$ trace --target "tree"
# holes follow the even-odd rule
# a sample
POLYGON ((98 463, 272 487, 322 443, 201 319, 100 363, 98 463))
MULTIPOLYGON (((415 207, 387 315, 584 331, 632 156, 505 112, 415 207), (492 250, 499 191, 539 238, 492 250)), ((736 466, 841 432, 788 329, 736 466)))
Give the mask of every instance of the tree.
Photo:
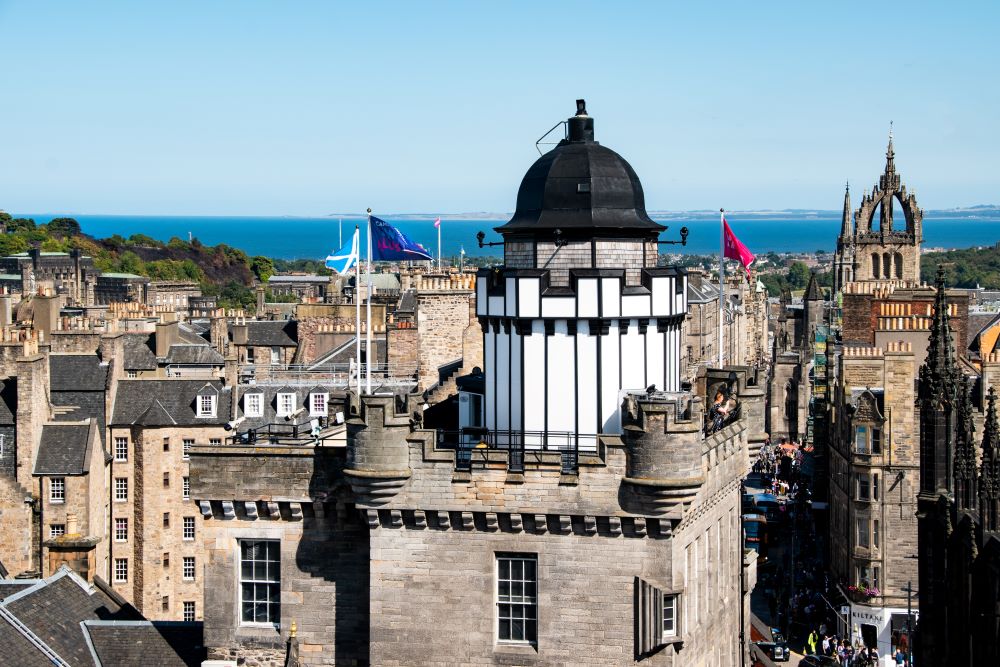
POLYGON ((141 275, 145 274, 145 267, 141 258, 135 253, 131 251, 126 251, 119 257, 118 267, 120 272, 141 275))
POLYGON ((8 224, 8 232, 29 231, 34 231, 36 227, 35 220, 28 218, 13 218, 8 224))
POLYGON ((807 265, 800 261, 795 261, 790 265, 788 275, 788 284, 794 289, 800 289, 805 288, 808 283, 810 276, 810 271, 807 265))
POLYGON ((67 217, 53 218, 46 226, 49 234, 53 236, 60 236, 62 237, 73 236, 81 234, 81 227, 77 220, 67 217))
POLYGON ((250 261, 250 267, 253 272, 259 281, 263 283, 267 283, 268 279, 274 274, 275 270, 274 264, 271 259, 265 256, 253 256, 250 261))
POLYGON ((20 236, 15 234, 4 234, 0 236, 0 256, 6 256, 28 251, 29 245, 26 240, 20 236))

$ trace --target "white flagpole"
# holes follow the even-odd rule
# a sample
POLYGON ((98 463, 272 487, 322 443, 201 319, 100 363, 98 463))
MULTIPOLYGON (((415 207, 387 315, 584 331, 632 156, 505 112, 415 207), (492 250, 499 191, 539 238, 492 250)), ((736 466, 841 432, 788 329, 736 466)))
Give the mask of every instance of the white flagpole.
POLYGON ((723 348, 723 337, 725 297, 725 267, 724 263, 725 255, 725 224, 724 209, 720 209, 720 273, 719 317, 718 334, 718 366, 720 369, 724 367, 723 348))
POLYGON ((371 267, 372 247, 371 224, 371 208, 367 209, 368 217, 368 227, 367 242, 368 264, 366 306, 366 317, 367 321, 366 336, 366 393, 371 395, 371 366, 373 362, 372 337, 371 332, 372 327, 371 316, 371 300, 372 286, 371 267))
POLYGON ((438 219, 437 230, 438 254, 438 271, 440 272, 442 269, 441 244, 441 226, 440 219, 438 219))
POLYGON ((356 309, 356 367, 355 371, 357 379, 357 386, 359 397, 361 393, 361 328, 360 309, 361 277, 360 270, 361 268, 359 235, 360 237, 359 227, 356 223, 355 235, 352 247, 357 253, 355 268, 355 293, 354 297, 356 309))

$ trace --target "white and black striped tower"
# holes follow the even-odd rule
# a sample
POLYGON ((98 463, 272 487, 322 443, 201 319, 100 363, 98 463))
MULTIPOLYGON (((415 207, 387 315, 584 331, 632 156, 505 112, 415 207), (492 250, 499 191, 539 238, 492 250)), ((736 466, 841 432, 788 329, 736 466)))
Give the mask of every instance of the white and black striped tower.
POLYGON ((577 100, 577 113, 567 121, 566 138, 532 165, 521 182, 513 218, 495 230, 503 236, 504 267, 480 270, 477 281, 477 313, 484 331, 485 388, 483 398, 483 425, 500 440, 522 438, 525 446, 575 446, 584 451, 596 449, 598 433, 621 433, 620 407, 625 391, 643 391, 654 384, 658 391, 680 391, 681 325, 686 313, 686 272, 680 267, 657 267, 657 240, 665 227, 648 218, 641 183, 627 160, 594 140, 594 120, 588 115, 583 100, 577 100))

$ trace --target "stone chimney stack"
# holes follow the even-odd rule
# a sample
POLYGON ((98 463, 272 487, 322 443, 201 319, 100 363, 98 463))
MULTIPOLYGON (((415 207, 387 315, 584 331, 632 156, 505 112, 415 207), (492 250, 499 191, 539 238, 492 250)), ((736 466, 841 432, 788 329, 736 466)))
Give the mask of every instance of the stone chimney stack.
POLYGON ((2 294, 0 297, 0 326, 6 326, 12 324, 12 319, 13 311, 11 295, 9 294, 2 294))
POLYGON ((210 319, 209 340, 212 347, 221 354, 225 356, 228 345, 228 327, 226 318, 223 310, 220 309, 215 311, 210 319))
POLYGON ((58 328, 59 315, 62 303, 62 298, 55 295, 47 294, 34 297, 35 302, 34 307, 34 327, 39 333, 41 337, 41 342, 48 343, 50 340, 50 335, 52 331, 58 328))
POLYGON ((255 316, 259 319, 264 317, 266 312, 265 303, 265 289, 263 285, 258 285, 256 289, 256 309, 255 316))
POLYGON ((179 331, 179 324, 176 320, 172 322, 158 322, 155 326, 155 353, 158 358, 165 358, 169 352, 171 346, 179 342, 180 338, 179 331))

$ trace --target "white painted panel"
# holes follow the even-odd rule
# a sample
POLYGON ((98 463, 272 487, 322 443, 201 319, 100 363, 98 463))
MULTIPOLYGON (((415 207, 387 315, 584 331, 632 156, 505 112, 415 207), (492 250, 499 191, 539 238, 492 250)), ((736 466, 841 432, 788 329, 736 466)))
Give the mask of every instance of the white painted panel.
POLYGON ((616 317, 620 316, 620 280, 616 278, 601 278, 602 300, 602 305, 603 311, 600 316, 604 318, 616 317))
POLYGON ((666 390, 664 371, 664 340, 666 334, 657 332, 655 320, 648 326, 646 337, 646 362, 647 366, 646 379, 647 385, 654 385, 660 390, 666 390))
POLYGON ((656 277, 652 279, 652 316, 656 317, 669 315, 673 302, 673 295, 671 289, 673 279, 669 277, 656 277))
POLYGON ((603 426, 603 432, 609 434, 621 434, 621 428, 618 410, 619 406, 619 335, 617 322, 613 322, 609 327, 609 334, 601 337, 601 418, 603 426))
POLYGON ((511 360, 511 373, 510 377, 511 389, 511 414, 510 423, 512 429, 520 430, 523 426, 521 410, 521 394, 523 390, 521 378, 521 362, 523 338, 515 333, 512 333, 511 360))
POLYGON ((650 295, 630 295, 622 297, 622 316, 639 317, 650 317, 650 295))
MULTIPOLYGON (((524 366, 526 373, 523 384, 524 394, 524 430, 529 431, 536 431, 540 432, 544 430, 544 407, 545 403, 544 382, 545 356, 544 327, 542 321, 534 321, 532 325, 531 335, 522 337, 524 361, 524 366)), ((526 445, 535 444, 541 444, 539 440, 530 439, 526 437, 526 445)))
POLYGON ((682 314, 687 312, 687 304, 686 300, 687 290, 687 276, 685 275, 682 282, 682 288, 679 294, 676 294, 675 299, 675 307, 674 314, 682 314))
POLYGON ((588 334, 588 322, 582 322, 578 324, 577 341, 577 386, 578 402, 577 406, 578 422, 578 433, 583 434, 593 434, 598 432, 598 407, 597 403, 599 394, 597 380, 597 337, 588 334))
POLYGON ((667 382, 668 380, 668 391, 679 391, 680 387, 681 363, 681 330, 679 325, 675 325, 670 327, 666 335, 668 343, 667 349, 668 359, 669 360, 667 382))
POLYGON ((488 296, 489 306, 489 315, 492 317, 499 317, 504 315, 505 311, 504 296, 488 296))
POLYGON ((517 313, 516 293, 516 278, 512 277, 507 277, 505 280, 505 303, 506 307, 505 314, 511 317, 516 317, 517 313))
POLYGON ((575 389, 576 383, 575 372, 574 339, 567 335, 567 326, 565 321, 557 321, 552 335, 548 337, 548 357, 547 361, 548 381, 548 432, 575 432, 576 407, 575 402, 575 389))
POLYGON ((628 390, 637 390, 641 391, 645 389, 644 345, 643 337, 638 333, 638 322, 631 319, 628 323, 628 333, 621 339, 622 359, 622 382, 621 389, 628 390))
POLYGON ((487 315, 487 309, 488 305, 487 298, 487 279, 481 279, 476 281, 477 307, 477 316, 483 316, 487 315))
POLYGON ((518 317, 525 318, 534 318, 540 316, 540 284, 538 278, 519 278, 519 307, 518 317))
POLYGON ((497 368, 495 362, 495 348, 496 336, 491 327, 489 332, 485 334, 484 350, 485 376, 485 421, 487 429, 494 430, 496 427, 495 400, 495 385, 497 377, 497 368))
POLYGON ((542 317, 561 317, 570 318, 575 317, 576 303, 576 299, 572 297, 542 297, 542 317))
POLYGON ((598 281, 595 277, 588 279, 579 279, 577 285, 577 293, 579 313, 579 317, 583 317, 594 318, 599 317, 598 304, 598 281))
POLYGON ((506 334, 501 330, 496 336, 496 365, 498 381, 496 387, 497 394, 496 409, 496 430, 505 430, 509 428, 510 421, 509 362, 509 349, 511 334, 506 334))

